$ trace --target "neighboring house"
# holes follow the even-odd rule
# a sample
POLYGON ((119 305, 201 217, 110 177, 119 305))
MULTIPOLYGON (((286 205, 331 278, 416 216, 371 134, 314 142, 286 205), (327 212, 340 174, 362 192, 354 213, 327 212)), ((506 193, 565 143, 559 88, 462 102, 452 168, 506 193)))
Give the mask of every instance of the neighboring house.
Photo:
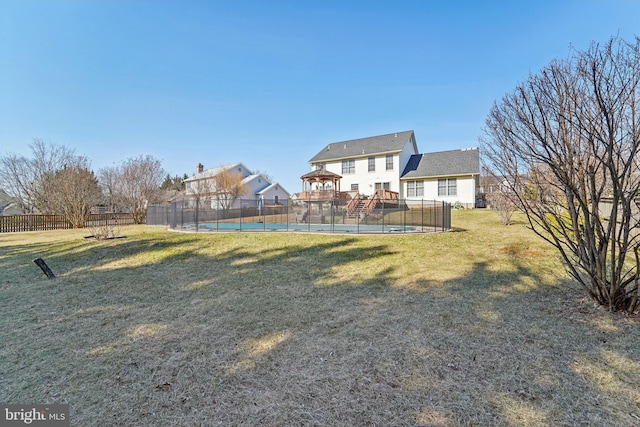
POLYGON ((271 182, 268 178, 261 174, 255 174, 242 163, 236 163, 205 170, 202 164, 198 164, 195 175, 185 180, 185 190, 188 197, 210 198, 212 209, 224 207, 220 200, 225 198, 225 189, 216 189, 216 176, 224 172, 238 175, 242 177, 241 185, 247 189, 231 203, 230 208, 249 207, 261 207, 271 205, 286 204, 290 195, 280 184, 271 182))
POLYGON ((21 215, 24 213, 20 206, 20 205, 16 199, 9 196, 5 191, 0 189, 0 216, 6 216, 21 215))
MULTIPOLYGON (((494 193, 506 193, 511 192, 515 184, 509 182, 508 178, 496 176, 489 174, 487 174, 480 177, 480 193, 487 195, 494 193)), ((527 178, 526 176, 522 176, 522 179, 526 182, 527 178)))
MULTIPOLYGON (((414 132, 410 130, 389 134, 334 143, 329 144, 309 161, 313 170, 325 170, 340 176, 337 190, 344 192, 355 191, 366 197, 372 196, 378 190, 388 190, 396 194, 401 199, 416 200, 436 200, 454 203, 459 202, 468 207, 475 207, 479 183, 479 154, 476 148, 421 154, 418 150, 414 132)), ((328 190, 332 184, 327 181, 322 188, 310 188, 307 190, 328 190)))

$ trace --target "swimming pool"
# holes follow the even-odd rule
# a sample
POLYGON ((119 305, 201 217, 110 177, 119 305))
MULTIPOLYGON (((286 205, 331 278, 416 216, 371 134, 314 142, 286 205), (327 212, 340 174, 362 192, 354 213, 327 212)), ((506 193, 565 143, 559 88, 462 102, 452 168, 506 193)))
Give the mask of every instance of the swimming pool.
POLYGON ((392 225, 348 224, 314 224, 294 223, 286 224, 278 223, 226 222, 220 222, 216 223, 201 223, 197 225, 191 224, 185 228, 192 229, 215 231, 300 231, 348 233, 393 233, 414 232, 418 231, 417 227, 413 226, 392 225))

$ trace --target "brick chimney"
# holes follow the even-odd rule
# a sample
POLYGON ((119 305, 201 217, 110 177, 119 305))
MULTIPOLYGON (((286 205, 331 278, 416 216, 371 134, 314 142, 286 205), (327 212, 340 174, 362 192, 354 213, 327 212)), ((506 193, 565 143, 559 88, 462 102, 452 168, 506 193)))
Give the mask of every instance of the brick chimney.
POLYGON ((198 163, 196 171, 198 173, 202 173, 204 167, 202 163, 198 163))

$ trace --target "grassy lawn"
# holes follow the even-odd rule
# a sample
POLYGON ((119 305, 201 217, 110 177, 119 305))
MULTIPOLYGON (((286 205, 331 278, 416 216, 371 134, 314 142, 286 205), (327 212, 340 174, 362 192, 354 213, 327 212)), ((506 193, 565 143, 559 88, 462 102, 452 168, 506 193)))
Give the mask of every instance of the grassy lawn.
POLYGON ((0 403, 70 403, 72 426, 343 425, 417 425, 440 426, 475 425, 640 425, 640 319, 611 313, 595 308, 565 276, 554 251, 527 229, 522 218, 509 228, 499 225, 497 214, 483 210, 466 210, 453 213, 454 232, 428 235, 382 235, 366 236, 277 233, 179 234, 159 228, 130 226, 122 229, 127 238, 105 241, 84 240, 87 230, 0 234, 0 403), (49 281, 31 261, 42 256, 58 277, 49 281))

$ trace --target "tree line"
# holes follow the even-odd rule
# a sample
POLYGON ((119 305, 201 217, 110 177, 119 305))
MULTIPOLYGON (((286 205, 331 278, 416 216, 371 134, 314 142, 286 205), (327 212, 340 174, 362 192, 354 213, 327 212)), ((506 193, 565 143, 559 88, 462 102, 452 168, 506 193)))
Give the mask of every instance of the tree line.
POLYGON ((99 169, 97 175, 90 167, 90 162, 86 157, 76 154, 74 150, 64 145, 46 143, 40 139, 36 139, 30 144, 31 156, 6 153, 0 156, 0 188, 17 201, 24 213, 61 214, 75 227, 82 227, 94 207, 103 206, 110 212, 125 211, 131 213, 135 223, 144 223, 146 219, 147 204, 161 202, 166 190, 183 191, 185 175, 172 177, 164 171, 159 160, 149 155, 142 155, 124 160, 120 164, 99 169))

